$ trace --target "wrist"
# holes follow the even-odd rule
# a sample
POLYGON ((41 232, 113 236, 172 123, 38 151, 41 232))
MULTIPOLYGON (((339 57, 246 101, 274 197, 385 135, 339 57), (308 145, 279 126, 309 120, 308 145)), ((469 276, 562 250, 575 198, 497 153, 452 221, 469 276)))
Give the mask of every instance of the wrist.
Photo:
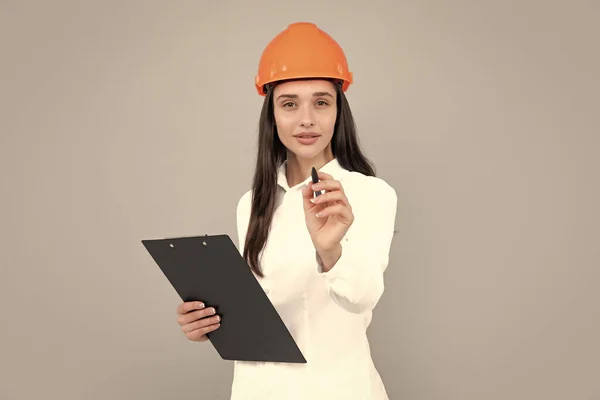
POLYGON ((339 243, 331 249, 325 250, 321 250, 317 249, 316 251, 317 259, 322 268, 323 272, 327 272, 332 269, 337 262, 341 256, 342 252, 342 248, 341 243, 339 243))

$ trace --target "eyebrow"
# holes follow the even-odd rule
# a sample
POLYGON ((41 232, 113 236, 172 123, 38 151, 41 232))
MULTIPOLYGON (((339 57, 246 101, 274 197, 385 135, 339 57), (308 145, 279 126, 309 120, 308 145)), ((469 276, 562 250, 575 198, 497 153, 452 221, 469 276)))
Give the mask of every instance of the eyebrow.
MULTIPOLYGON (((313 97, 319 97, 328 96, 332 98, 333 98, 333 95, 331 93, 327 92, 314 92, 313 95, 313 97)), ((282 94, 276 98, 278 100, 281 98, 290 98, 294 99, 298 98, 298 95, 294 94, 282 94)))

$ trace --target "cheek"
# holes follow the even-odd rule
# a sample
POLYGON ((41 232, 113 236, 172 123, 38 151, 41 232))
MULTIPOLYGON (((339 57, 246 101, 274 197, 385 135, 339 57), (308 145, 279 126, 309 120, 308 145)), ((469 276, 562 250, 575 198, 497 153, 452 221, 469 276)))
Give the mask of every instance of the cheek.
POLYGON ((280 137, 284 137, 292 135, 294 131, 294 121, 288 115, 275 113, 275 119, 276 123, 277 131, 280 137))
POLYGON ((334 113, 332 116, 328 116, 325 120, 324 118, 322 128, 323 133, 327 135, 332 136, 334 131, 336 119, 336 115, 334 113))

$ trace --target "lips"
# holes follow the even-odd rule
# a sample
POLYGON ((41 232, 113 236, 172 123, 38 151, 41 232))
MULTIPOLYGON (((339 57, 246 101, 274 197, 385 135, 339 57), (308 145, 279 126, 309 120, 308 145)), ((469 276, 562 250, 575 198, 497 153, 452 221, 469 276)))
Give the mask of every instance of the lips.
POLYGON ((310 145, 315 144, 318 140, 320 135, 316 135, 302 134, 300 135, 296 135, 295 138, 300 144, 305 145, 310 145))
POLYGON ((321 135, 314 133, 302 133, 294 135, 293 135, 294 137, 301 138, 313 138, 318 137, 321 135))

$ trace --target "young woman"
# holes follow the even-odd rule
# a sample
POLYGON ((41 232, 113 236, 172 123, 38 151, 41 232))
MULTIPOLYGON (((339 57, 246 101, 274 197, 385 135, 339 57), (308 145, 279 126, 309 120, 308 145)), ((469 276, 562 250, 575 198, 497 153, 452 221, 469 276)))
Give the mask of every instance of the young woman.
MULTIPOLYGON (((255 84, 259 94, 265 97, 260 118, 258 152, 252 188, 241 197, 237 206, 237 226, 240 250, 307 360, 306 364, 235 362, 231 400, 341 399, 380 400, 388 399, 384 385, 372 360, 366 332, 372 317, 372 312, 384 290, 383 274, 387 266, 395 223, 397 200, 395 190, 376 175, 370 163, 361 152, 351 111, 344 94, 353 80, 342 48, 328 35, 311 23, 294 23, 269 42, 262 55, 255 84), (320 183, 312 185, 311 170, 317 168, 320 183)), ((189 340, 201 342, 207 341, 206 334, 219 328, 219 316, 198 302, 186 302, 178 307, 178 322, 189 340)))

